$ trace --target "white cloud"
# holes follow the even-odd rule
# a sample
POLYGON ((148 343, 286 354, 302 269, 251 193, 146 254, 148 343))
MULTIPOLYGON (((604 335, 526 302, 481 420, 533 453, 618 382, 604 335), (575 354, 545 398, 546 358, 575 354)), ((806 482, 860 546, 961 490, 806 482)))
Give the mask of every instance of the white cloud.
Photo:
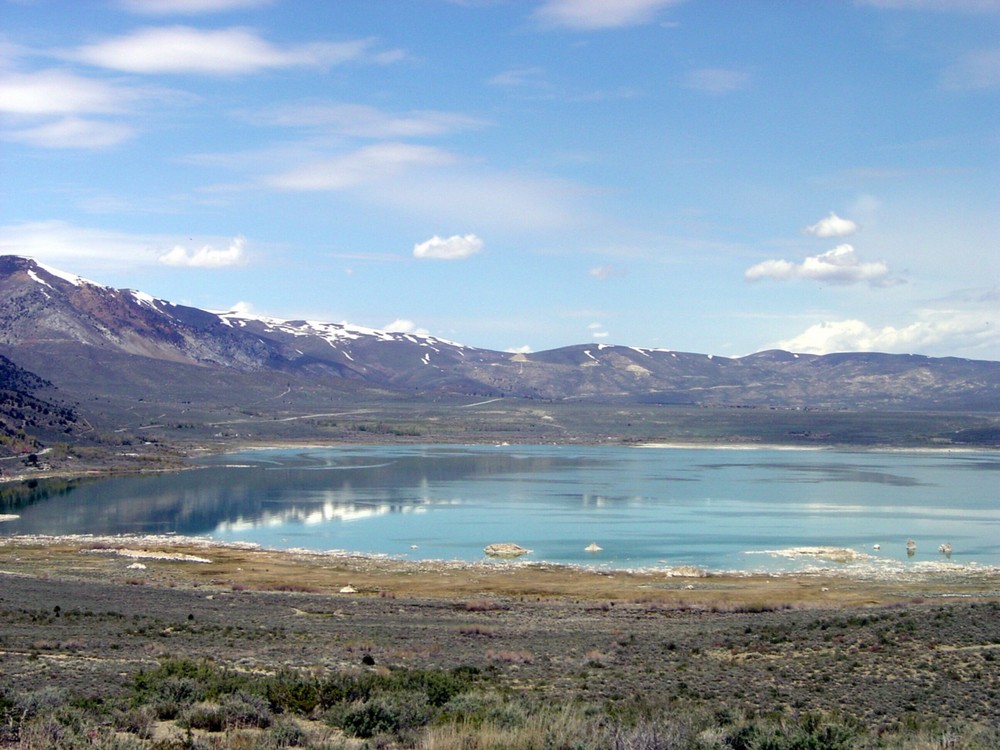
POLYGON ((607 338, 609 334, 604 328, 603 324, 598 322, 593 322, 587 326, 590 336, 594 339, 600 339, 607 338))
POLYGON ((815 324, 793 338, 777 342, 770 347, 805 353, 822 354, 851 351, 873 351, 891 353, 920 353, 935 356, 969 356, 975 359, 977 350, 995 351, 1000 344, 999 328, 990 322, 997 320, 997 311, 947 310, 923 310, 918 320, 898 327, 890 325, 875 327, 856 318, 815 324))
POLYGON ((488 82, 492 85, 513 88, 522 88, 526 87, 537 88, 548 88, 549 84, 545 80, 545 70, 539 67, 522 66, 505 70, 491 77, 488 82))
POLYGON ((750 77, 748 73, 738 70, 715 68, 707 68, 689 71, 683 78, 683 85, 688 88, 711 94, 726 94, 745 89, 750 84, 750 77))
POLYGON ((98 228, 76 226, 65 221, 52 220, 0 226, 0 254, 25 255, 74 273, 90 273, 156 266, 162 249, 176 243, 176 239, 154 235, 137 235, 98 228))
POLYGON ((392 332, 425 336, 430 335, 428 330, 418 327, 413 321, 406 319, 397 319, 387 324, 382 329, 388 332, 392 332))
POLYGON ((513 354, 527 354, 532 353, 533 349, 527 345, 523 345, 518 347, 513 347, 505 349, 505 352, 513 354))
POLYGON ((266 179, 269 185, 280 189, 291 190, 340 190, 393 177, 413 167, 442 165, 453 162, 456 158, 442 150, 431 147, 389 142, 369 146, 333 158, 319 159, 266 179))
POLYGON ((821 238, 842 237, 854 234, 859 228, 857 224, 853 221, 848 219, 843 219, 832 212, 826 217, 825 217, 815 224, 807 227, 803 231, 807 233, 821 238))
POLYGON ((123 101, 132 98, 133 94, 126 89, 62 71, 45 70, 29 73, 17 73, 0 76, 0 112, 18 115, 61 115, 83 113, 116 113, 122 110, 123 101))
POLYGON ((786 260, 769 260, 756 264, 745 271, 744 276, 749 282, 767 278, 777 280, 806 279, 843 284, 863 282, 876 283, 885 280, 889 272, 888 265, 884 262, 861 262, 852 246, 848 244, 842 244, 831 250, 815 256, 808 257, 800 264, 795 264, 786 260))
POLYGON ((532 16, 544 26, 566 28, 577 30, 593 30, 624 27, 642 24, 652 21, 658 11, 669 6, 679 4, 679 0, 545 0, 532 16))
POLYGON ((16 73, 0 75, 0 112, 7 115, 7 128, 0 132, 1 138, 45 148, 104 148, 116 145, 132 137, 136 131, 131 126, 120 122, 82 117, 85 113, 104 115, 123 112, 125 103, 138 97, 137 91, 61 71, 44 70, 31 73, 16 73))
POLYGON ((484 242, 474 234, 468 234, 463 236, 456 235, 446 238, 442 238, 436 235, 426 241, 416 244, 413 249, 414 257, 422 259, 457 260, 465 259, 483 250, 484 242))
POLYGON ((589 276, 596 279, 603 280, 616 276, 624 275, 624 272, 611 265, 604 265, 592 267, 587 271, 589 276))
POLYGON ((4 139, 21 142, 44 148, 78 148, 93 149, 111 147, 131 138, 134 134, 134 129, 127 124, 97 120, 69 117, 31 127, 6 131, 1 134, 4 139))
POLYGON ((525 230, 558 228, 595 222, 596 212, 581 203, 597 191, 573 181, 537 174, 494 170, 456 153, 433 146, 399 142, 383 142, 333 154, 317 152, 309 142, 279 148, 223 154, 204 154, 188 159, 202 165, 264 174, 245 185, 291 191, 343 191, 366 203, 404 213, 437 224, 457 223, 482 227, 510 227, 511 218, 516 216, 518 228, 525 230))
MULTIPOLYGON (((298 165, 261 178, 259 183, 278 190, 301 191, 349 191, 368 203, 401 211, 425 220, 508 227, 515 216, 521 229, 563 227, 590 219, 594 215, 579 205, 580 197, 590 192, 579 184, 542 175, 501 172, 485 169, 451 152, 435 147, 398 142, 374 144, 330 157, 293 151, 283 154, 282 164, 292 162, 298 165)), ((281 153, 247 152, 243 154, 200 157, 203 163, 240 169, 258 169, 263 161, 274 161, 281 153)))
POLYGON ((484 170, 413 170, 407 180, 381 181, 365 187, 365 197, 376 203, 393 207, 424 219, 431 218, 439 222, 475 223, 480 226, 501 226, 510 229, 512 217, 516 217, 516 226, 523 230, 562 227, 592 220, 593 215, 577 203, 584 190, 581 186, 568 181, 542 176, 484 170))
POLYGON ((270 4, 271 0, 118 0, 118 5, 131 12, 148 15, 195 14, 203 14, 250 8, 270 4))
POLYGON ((0 256, 6 254, 27 256, 72 273, 88 274, 119 273, 126 270, 155 267, 166 262, 162 259, 169 255, 171 261, 185 265, 224 265, 232 263, 234 258, 242 259, 244 240, 240 238, 230 240, 213 237, 197 238, 203 249, 194 253, 187 253, 174 236, 132 234, 98 228, 77 226, 64 221, 53 220, 0 226, 0 256), (212 251, 215 246, 224 246, 228 241, 230 246, 224 250, 212 251))
POLYGON ((254 122, 283 126, 320 128, 351 137, 386 139, 429 137, 443 135, 484 126, 484 121, 457 113, 437 111, 416 111, 401 115, 387 113, 371 106, 352 104, 331 104, 283 107, 279 110, 253 114, 254 122))
POLYGON ((183 245, 176 245, 169 251, 159 257, 159 261, 165 265, 185 267, 208 268, 218 268, 241 264, 245 259, 244 253, 246 241, 244 237, 235 237, 226 249, 218 249, 210 245, 205 245, 196 251, 190 252, 183 245))
POLYGON ((378 59, 368 53, 374 41, 367 39, 353 40, 345 42, 323 42, 281 47, 274 45, 247 29, 237 28, 206 30, 183 26, 142 28, 130 34, 79 48, 64 54, 66 58, 101 67, 133 73, 159 74, 194 73, 229 75, 254 72, 271 68, 328 66, 366 58, 378 59))
POLYGON ((244 301, 238 301, 227 310, 226 312, 234 313, 238 315, 249 317, 255 317, 257 314, 252 303, 244 301))

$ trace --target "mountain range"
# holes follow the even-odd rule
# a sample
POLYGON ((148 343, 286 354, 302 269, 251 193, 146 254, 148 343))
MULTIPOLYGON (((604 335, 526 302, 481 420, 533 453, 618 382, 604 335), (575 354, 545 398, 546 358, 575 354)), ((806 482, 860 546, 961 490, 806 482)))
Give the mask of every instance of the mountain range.
MULTIPOLYGON (((467 346, 433 336, 373 329, 341 323, 280 319, 230 312, 213 312, 158 299, 138 291, 108 287, 19 256, 0 256, 0 392, 30 411, 35 430, 79 432, 92 403, 125 410, 148 398, 178 408, 211 402, 238 403, 240 393, 308 391, 316 399, 343 402, 358 394, 413 401, 446 397, 526 399, 535 401, 839 410, 915 410, 1000 413, 1000 362, 878 353, 801 354, 772 350, 735 358, 639 347, 583 344, 534 353, 511 353, 467 346)), ((6 409, 8 429, 18 430, 6 409)))

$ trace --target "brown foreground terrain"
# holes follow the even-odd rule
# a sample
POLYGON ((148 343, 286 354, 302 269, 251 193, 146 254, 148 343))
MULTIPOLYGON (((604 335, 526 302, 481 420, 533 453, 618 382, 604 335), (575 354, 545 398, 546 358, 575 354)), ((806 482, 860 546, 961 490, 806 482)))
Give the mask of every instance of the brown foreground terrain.
POLYGON ((211 748, 334 747, 511 748, 992 748, 1000 745, 1000 574, 917 576, 889 581, 805 575, 738 577, 590 571, 533 564, 417 564, 374 559, 275 552, 148 539, 130 540, 2 540, 0 549, 0 747, 211 748))

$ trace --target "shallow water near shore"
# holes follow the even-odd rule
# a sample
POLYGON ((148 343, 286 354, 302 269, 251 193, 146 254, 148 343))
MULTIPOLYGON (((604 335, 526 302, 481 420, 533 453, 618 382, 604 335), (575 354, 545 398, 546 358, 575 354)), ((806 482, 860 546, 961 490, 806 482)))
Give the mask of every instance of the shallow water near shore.
POLYGON ((287 549, 338 550, 418 560, 483 560, 486 544, 512 541, 532 551, 523 560, 624 569, 692 566, 713 571, 797 571, 806 569, 943 570, 1000 566, 1000 455, 968 452, 856 452, 690 448, 530 446, 351 446, 331 448, 253 450, 205 459, 201 470, 160 476, 114 478, 39 495, 31 502, 0 510, 18 517, 0 523, 0 534, 180 534, 287 549), (950 557, 938 551, 944 542, 953 545, 950 557))

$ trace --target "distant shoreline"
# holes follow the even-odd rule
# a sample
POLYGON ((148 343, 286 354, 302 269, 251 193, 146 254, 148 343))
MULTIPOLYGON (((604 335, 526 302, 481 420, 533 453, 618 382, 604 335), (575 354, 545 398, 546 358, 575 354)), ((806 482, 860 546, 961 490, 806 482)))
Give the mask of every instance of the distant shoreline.
POLYGON ((331 549, 265 547, 257 543, 217 540, 209 537, 166 534, 128 534, 0 535, 0 560, 4 549, 38 548, 52 550, 70 549, 79 553, 100 552, 136 559, 157 559, 157 549, 161 560, 180 560, 179 556, 240 555, 308 561, 321 566, 328 564, 357 564, 372 569, 409 572, 418 571, 475 576, 515 572, 530 575, 533 570, 573 576, 605 578, 624 577, 663 579, 673 581, 726 580, 732 582, 755 580, 787 580, 821 578, 864 586, 938 579, 942 581, 982 581, 995 579, 1000 588, 1000 567, 973 562, 961 563, 931 559, 918 561, 906 566, 892 558, 881 558, 849 548, 794 547, 785 549, 746 551, 745 555, 770 555, 789 559, 810 560, 816 563, 800 568, 783 570, 713 569, 687 564, 638 567, 634 568, 548 561, 524 557, 513 559, 483 557, 477 560, 445 559, 408 559, 394 555, 331 549))

